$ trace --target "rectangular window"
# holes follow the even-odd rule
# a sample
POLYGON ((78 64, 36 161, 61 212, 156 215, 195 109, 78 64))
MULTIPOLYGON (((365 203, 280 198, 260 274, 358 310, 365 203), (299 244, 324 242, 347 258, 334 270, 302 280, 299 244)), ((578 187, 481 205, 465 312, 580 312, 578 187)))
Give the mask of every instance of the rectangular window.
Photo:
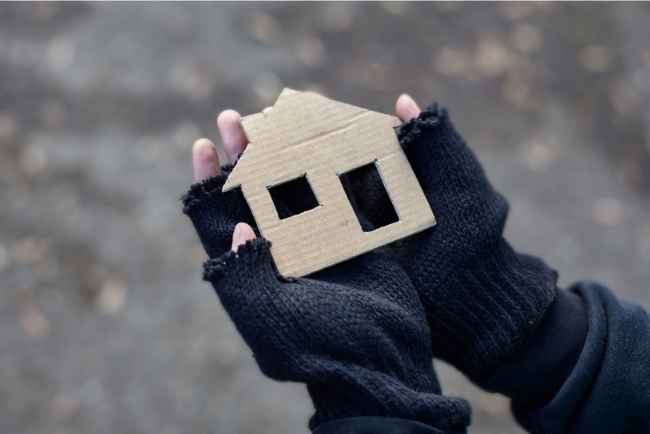
POLYGON ((364 232, 370 232, 377 229, 399 221, 399 218, 382 180, 376 164, 373 162, 339 175, 343 187, 364 232))
POLYGON ((300 177, 268 188, 276 210, 280 219, 285 219, 317 207, 319 204, 305 174, 300 177))

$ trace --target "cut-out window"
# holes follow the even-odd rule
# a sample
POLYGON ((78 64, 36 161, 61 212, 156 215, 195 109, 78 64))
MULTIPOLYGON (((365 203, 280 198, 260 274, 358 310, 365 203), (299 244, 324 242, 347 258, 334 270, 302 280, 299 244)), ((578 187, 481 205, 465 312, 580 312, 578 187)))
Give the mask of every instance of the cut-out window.
POLYGON ((268 188, 270 194, 277 212, 280 219, 285 219, 317 207, 319 204, 307 179, 306 174, 300 177, 268 188))
POLYGON ((375 163, 373 162, 339 175, 346 194, 353 208, 361 226, 364 232, 370 232, 377 229, 399 221, 398 215, 386 190, 382 179, 375 163))

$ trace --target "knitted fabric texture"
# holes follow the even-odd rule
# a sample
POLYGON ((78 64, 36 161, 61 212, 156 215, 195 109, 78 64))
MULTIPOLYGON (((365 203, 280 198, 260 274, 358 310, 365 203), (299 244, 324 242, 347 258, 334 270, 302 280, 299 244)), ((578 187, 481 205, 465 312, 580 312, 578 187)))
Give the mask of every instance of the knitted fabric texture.
POLYGON ((205 265, 204 278, 212 283, 223 305, 252 352, 263 373, 276 380, 306 383, 316 411, 310 422, 312 429, 326 422, 349 417, 372 416, 401 418, 424 423, 446 432, 464 432, 469 422, 469 407, 465 400, 443 397, 432 366, 431 339, 423 307, 411 281, 395 257, 380 249, 301 279, 285 279, 278 274, 272 261, 269 242, 261 238, 249 241, 235 253, 229 250, 234 225, 240 221, 254 223, 240 191, 220 192, 228 170, 224 174, 193 186, 183 200, 185 213, 190 217, 210 258, 205 265))
POLYGON ((557 274, 538 259, 516 253, 502 236, 508 212, 507 200, 493 189, 476 157, 455 129, 445 109, 433 104, 414 119, 402 126, 399 133, 400 141, 437 219, 437 226, 395 244, 403 265, 418 291, 425 308, 434 343, 434 355, 446 360, 475 380, 489 374, 505 359, 511 356, 537 327, 555 296, 557 274))

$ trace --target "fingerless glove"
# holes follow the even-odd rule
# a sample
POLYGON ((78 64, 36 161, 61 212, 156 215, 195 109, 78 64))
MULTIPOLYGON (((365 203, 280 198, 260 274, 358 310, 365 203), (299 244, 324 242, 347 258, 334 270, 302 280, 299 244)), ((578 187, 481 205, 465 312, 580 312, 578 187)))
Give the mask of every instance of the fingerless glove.
POLYGON ((313 429, 325 422, 352 417, 375 416, 401 418, 424 423, 445 432, 464 432, 469 422, 469 406, 464 400, 443 397, 432 366, 431 338, 423 307, 411 281, 393 255, 380 249, 300 279, 286 279, 279 275, 274 266, 267 241, 261 238, 249 241, 235 253, 229 250, 234 226, 240 221, 255 224, 240 192, 236 190, 222 193, 221 188, 230 168, 225 167, 222 175, 193 186, 183 200, 185 213, 190 217, 210 258, 205 265, 204 278, 211 282, 224 307, 251 350, 262 372, 276 380, 306 383, 316 411, 309 425, 313 429))
POLYGON ((502 236, 508 212, 508 203, 490 184, 477 158, 454 128, 446 110, 434 105, 400 128, 399 138, 437 219, 437 225, 398 244, 402 264, 416 287, 424 305, 434 342, 433 347, 435 355, 448 361, 472 378, 479 379, 493 371, 504 359, 508 358, 537 327, 556 294, 556 272, 534 257, 517 253, 502 236))

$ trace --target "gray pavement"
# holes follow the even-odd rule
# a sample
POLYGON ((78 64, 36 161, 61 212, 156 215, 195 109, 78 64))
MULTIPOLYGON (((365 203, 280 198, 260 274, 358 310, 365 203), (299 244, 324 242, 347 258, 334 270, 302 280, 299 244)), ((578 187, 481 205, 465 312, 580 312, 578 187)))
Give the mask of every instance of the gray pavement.
MULTIPOLYGON (((177 201, 191 180, 190 149, 193 139, 203 135, 217 138, 212 119, 219 110, 230 106, 249 113, 270 104, 283 86, 317 90, 335 98, 389 112, 397 95, 405 90, 425 103, 434 99, 444 103, 478 154, 495 184, 512 200, 512 212, 507 231, 516 248, 543 256, 560 271, 562 286, 583 278, 605 281, 621 295, 650 308, 650 8, 645 4, 223 4, 0 4, 0 432, 10 434, 262 433, 284 434, 305 432, 311 405, 301 385, 275 384, 263 377, 210 288, 199 277, 204 254, 177 201)), ((506 399, 480 392, 448 366, 437 365, 447 393, 466 396, 474 406, 472 433, 522 433, 512 420, 506 399)))

